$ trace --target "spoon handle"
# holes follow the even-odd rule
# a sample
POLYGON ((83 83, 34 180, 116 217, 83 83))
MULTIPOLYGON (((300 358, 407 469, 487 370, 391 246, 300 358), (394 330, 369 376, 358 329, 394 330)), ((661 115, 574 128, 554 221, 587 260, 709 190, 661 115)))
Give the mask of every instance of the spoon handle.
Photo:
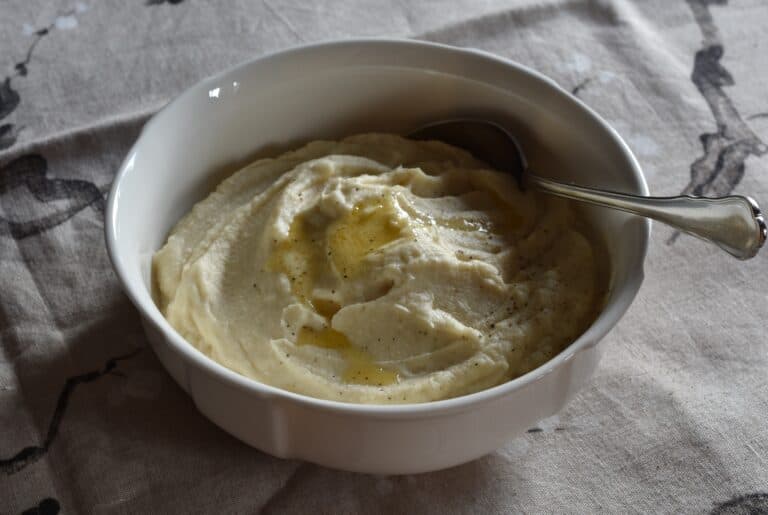
POLYGON ((619 193, 566 184, 527 173, 526 182, 540 190, 562 197, 620 210, 662 222, 681 231, 714 243, 732 255, 740 259, 748 259, 755 256, 765 241, 768 234, 765 221, 756 202, 748 196, 730 196, 718 198, 700 198, 687 196, 667 197, 646 197, 619 193))

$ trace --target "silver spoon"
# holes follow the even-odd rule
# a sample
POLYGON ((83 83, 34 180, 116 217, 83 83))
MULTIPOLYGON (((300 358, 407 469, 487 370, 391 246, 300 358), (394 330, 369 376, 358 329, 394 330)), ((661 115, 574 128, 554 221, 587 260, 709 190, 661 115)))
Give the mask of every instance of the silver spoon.
POLYGON ((755 256, 766 240, 768 229, 757 203, 748 196, 730 196, 718 198, 700 198, 688 196, 666 197, 646 197, 584 187, 560 182, 535 175, 527 167, 523 152, 515 138, 501 126, 488 121, 469 119, 453 119, 425 125, 410 134, 409 138, 423 140, 439 140, 465 149, 494 168, 514 173, 521 187, 534 187, 541 191, 583 202, 620 210, 662 222, 681 231, 711 242, 740 259, 748 259, 755 256))

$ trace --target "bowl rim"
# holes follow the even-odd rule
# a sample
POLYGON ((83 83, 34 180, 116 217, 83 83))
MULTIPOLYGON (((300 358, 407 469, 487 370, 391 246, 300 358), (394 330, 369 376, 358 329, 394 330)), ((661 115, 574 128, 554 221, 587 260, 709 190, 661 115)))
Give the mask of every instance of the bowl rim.
POLYGON ((110 188, 105 215, 105 238, 109 258, 123 288, 144 319, 150 321, 183 360, 185 367, 192 365, 218 379, 263 398, 288 401, 312 408, 345 414, 363 415, 389 419, 433 417, 463 411, 477 404, 494 401, 540 380, 568 362, 578 353, 597 344, 618 322, 636 297, 644 277, 644 264, 647 253, 651 226, 650 219, 640 220, 643 225, 638 245, 637 270, 631 270, 611 303, 607 304, 586 331, 553 358, 523 375, 490 388, 462 396, 441 400, 418 403, 394 404, 364 404, 321 399, 275 387, 236 373, 203 354, 183 338, 167 321, 149 294, 149 306, 138 293, 139 288, 147 289, 143 282, 130 280, 126 264, 118 252, 117 231, 121 185, 124 178, 133 166, 133 161, 149 129, 183 100, 241 70, 302 52, 323 51, 359 46, 376 46, 421 48, 504 66, 538 81, 543 87, 563 96, 596 122, 618 149, 632 173, 635 185, 641 194, 649 195, 648 187, 640 166, 627 144, 619 135, 599 114, 548 77, 514 61, 480 49, 458 47, 439 43, 403 38, 382 38, 375 37, 323 41, 295 46, 269 53, 237 64, 197 82, 167 103, 147 121, 122 162, 110 188))

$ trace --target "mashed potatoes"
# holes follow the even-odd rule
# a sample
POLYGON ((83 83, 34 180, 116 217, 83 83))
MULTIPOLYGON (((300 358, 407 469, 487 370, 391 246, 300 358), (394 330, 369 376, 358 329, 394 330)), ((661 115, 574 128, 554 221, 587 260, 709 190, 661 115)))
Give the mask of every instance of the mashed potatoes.
POLYGON ((232 175, 176 225, 163 248, 154 255, 153 270, 159 304, 168 321, 196 348, 230 369, 269 385, 320 398, 362 403, 398 403, 431 401, 477 392, 523 374, 551 358, 582 333, 594 317, 598 295, 594 253, 590 243, 576 228, 575 215, 563 200, 520 192, 510 176, 491 170, 460 149, 437 142, 418 142, 387 134, 367 134, 335 142, 318 141, 276 158, 257 161, 232 175))

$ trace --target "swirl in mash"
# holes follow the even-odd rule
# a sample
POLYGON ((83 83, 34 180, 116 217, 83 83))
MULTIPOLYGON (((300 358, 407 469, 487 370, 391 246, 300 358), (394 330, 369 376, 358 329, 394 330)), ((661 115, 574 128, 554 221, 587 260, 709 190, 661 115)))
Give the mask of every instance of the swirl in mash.
POLYGON ((236 372, 276 387, 320 398, 363 403, 399 403, 438 400, 475 392, 514 378, 546 362, 582 333, 593 319, 598 298, 592 245, 575 227, 575 215, 564 201, 519 191, 510 176, 491 170, 462 150, 437 142, 416 142, 393 135, 371 134, 351 137, 339 142, 316 142, 276 158, 257 161, 232 175, 178 223, 152 263, 160 307, 171 324, 197 349, 236 372))

